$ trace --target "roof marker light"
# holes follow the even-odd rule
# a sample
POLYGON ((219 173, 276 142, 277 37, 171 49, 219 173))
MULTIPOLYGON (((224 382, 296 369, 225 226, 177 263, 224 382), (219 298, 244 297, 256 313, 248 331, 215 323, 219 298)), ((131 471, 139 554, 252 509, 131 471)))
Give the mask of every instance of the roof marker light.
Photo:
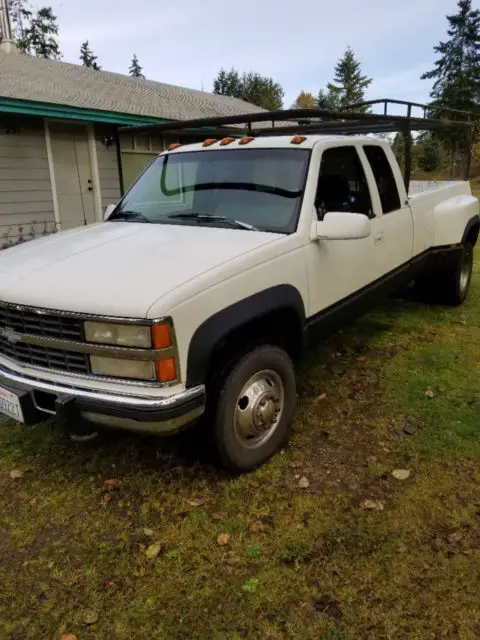
POLYGON ((253 136, 246 136, 240 139, 238 144, 241 145, 245 145, 251 142, 255 139, 253 136))
POLYGON ((181 143, 173 143, 168 146, 168 151, 172 151, 182 146, 181 143))
POLYGON ((290 144, 299 144, 303 143, 306 139, 306 137, 305 136, 297 135, 292 138, 290 142, 292 143, 290 144))
POLYGON ((222 139, 220 143, 221 146, 225 146, 235 141, 235 138, 231 137, 226 137, 222 139))
POLYGON ((203 143, 202 144, 203 147, 207 147, 212 145, 217 142, 217 139, 213 138, 208 138, 210 139, 205 139, 203 143))

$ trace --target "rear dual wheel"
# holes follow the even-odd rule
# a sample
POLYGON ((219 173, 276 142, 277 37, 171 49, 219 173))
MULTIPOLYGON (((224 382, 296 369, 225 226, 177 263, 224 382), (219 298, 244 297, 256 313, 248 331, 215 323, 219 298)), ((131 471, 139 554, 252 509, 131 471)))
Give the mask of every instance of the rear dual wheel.
POLYGON ((473 269, 473 248, 472 244, 468 243, 463 246, 457 258, 448 268, 440 269, 431 274, 419 276, 415 283, 416 289, 424 300, 455 306, 461 305, 465 301, 470 287, 473 269))

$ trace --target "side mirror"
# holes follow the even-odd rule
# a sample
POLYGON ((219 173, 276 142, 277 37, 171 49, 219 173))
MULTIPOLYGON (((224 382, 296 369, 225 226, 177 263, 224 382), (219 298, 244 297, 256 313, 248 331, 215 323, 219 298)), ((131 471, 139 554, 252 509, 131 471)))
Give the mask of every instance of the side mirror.
POLYGON ((104 221, 106 221, 108 219, 115 209, 116 208, 116 204, 109 204, 106 208, 104 214, 104 221))
POLYGON ((330 212, 324 215, 323 221, 314 222, 312 225, 311 239, 316 240, 320 239, 333 240, 360 239, 369 237, 372 231, 370 219, 365 214, 342 212, 330 212))

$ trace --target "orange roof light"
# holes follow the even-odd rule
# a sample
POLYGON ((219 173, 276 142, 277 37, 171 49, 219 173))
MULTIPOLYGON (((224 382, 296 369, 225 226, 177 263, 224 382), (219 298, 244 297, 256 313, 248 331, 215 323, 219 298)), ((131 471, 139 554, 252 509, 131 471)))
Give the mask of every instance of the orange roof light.
POLYGON ((168 357, 170 358, 163 359, 156 362, 156 368, 157 380, 161 382, 171 382, 177 379, 177 375, 175 359, 172 357, 168 357))
POLYGON ((226 137, 222 139, 220 143, 221 146, 225 146, 235 141, 235 138, 231 137, 226 137))
POLYGON ((181 143, 173 143, 168 146, 168 151, 172 151, 182 146, 181 143))
POLYGON ((246 136, 239 140, 239 145, 243 145, 247 144, 255 139, 253 136, 246 136))
POLYGON ((299 144, 303 143, 306 139, 306 137, 305 136, 297 135, 292 138, 290 142, 292 143, 290 144, 299 144))
POLYGON ((217 140, 213 138, 209 138, 204 141, 202 145, 203 147, 207 147, 213 145, 217 140))
POLYGON ((168 323, 164 322, 165 323, 157 324, 153 325, 152 329, 152 333, 153 343, 155 349, 164 349, 172 346, 172 340, 170 331, 170 327, 168 323))

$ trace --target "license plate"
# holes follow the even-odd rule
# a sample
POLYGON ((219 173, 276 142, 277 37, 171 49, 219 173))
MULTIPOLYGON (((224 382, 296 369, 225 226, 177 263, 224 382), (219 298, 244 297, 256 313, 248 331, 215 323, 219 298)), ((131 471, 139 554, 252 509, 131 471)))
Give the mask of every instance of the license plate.
POLYGON ((10 417, 19 422, 24 422, 24 419, 19 397, 15 394, 5 389, 0 387, 0 412, 10 417))

